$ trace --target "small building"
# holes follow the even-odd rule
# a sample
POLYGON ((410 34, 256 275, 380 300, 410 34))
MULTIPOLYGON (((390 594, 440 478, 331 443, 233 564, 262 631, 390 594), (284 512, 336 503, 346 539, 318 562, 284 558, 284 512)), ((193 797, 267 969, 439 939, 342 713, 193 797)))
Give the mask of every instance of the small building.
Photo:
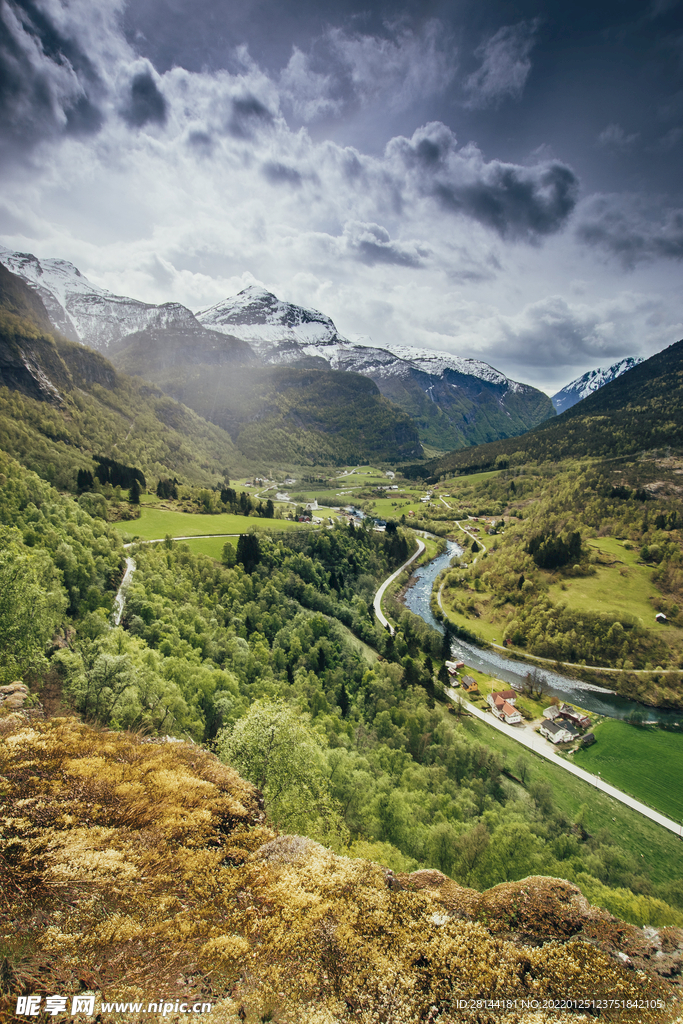
POLYGON ((559 710, 559 717, 582 729, 586 729, 590 726, 591 722, 589 717, 581 713, 571 706, 566 704, 562 704, 559 710))
POLYGON ((522 717, 519 711, 503 697, 503 694, 493 693, 487 697, 487 701, 490 705, 494 714, 501 720, 505 721, 508 724, 516 724, 522 721, 522 717))
POLYGON ((591 732, 588 732, 582 737, 581 742, 581 747, 587 747, 592 745, 597 742, 595 735, 591 732))
POLYGON ((544 736, 551 742, 555 744, 570 742, 579 734, 569 723, 563 722, 555 722, 546 720, 541 725, 539 729, 539 733, 544 736))
POLYGON ((543 717, 548 720, 553 721, 557 718, 560 713, 558 706, 552 705, 543 710, 543 717))
POLYGON ((465 668, 465 663, 462 661, 458 661, 446 660, 445 665, 448 671, 449 675, 456 675, 460 669, 465 668))
POLYGON ((491 694, 492 697, 498 697, 514 706, 516 702, 517 697, 517 693, 513 690, 508 690, 504 691, 498 691, 491 694))
POLYGON ((464 690, 469 693, 479 692, 478 685, 476 681, 472 676, 467 675, 462 677, 462 685, 464 690))
POLYGON ((655 618, 657 622, 662 623, 666 623, 667 621, 667 617, 663 612, 662 614, 661 612, 656 614, 655 618))

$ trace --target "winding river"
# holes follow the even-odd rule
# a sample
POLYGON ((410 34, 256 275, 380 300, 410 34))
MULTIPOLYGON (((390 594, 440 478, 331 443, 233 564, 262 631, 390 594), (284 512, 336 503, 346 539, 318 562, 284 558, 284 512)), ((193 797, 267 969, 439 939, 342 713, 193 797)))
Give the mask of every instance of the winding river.
MULTIPOLYGON (((529 671, 535 670, 547 680, 550 695, 568 701, 594 713, 614 718, 624 719, 634 712, 642 713, 648 721, 677 722, 683 717, 680 712, 649 707, 620 696, 607 689, 567 677, 534 664, 510 660, 493 651, 485 650, 457 638, 452 645, 453 654, 473 668, 491 674, 511 685, 519 685, 529 671)), ((448 566, 453 557, 462 555, 463 549, 453 541, 448 541, 448 550, 414 572, 403 600, 409 610, 422 618, 435 629, 443 634, 445 628, 434 616, 429 605, 434 581, 439 573, 448 566)))

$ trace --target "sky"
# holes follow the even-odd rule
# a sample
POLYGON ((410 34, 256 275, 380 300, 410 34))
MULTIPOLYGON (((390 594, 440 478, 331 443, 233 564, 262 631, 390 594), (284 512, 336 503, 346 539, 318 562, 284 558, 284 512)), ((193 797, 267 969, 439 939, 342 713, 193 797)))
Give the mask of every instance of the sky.
POLYGON ((0 243, 11 249, 70 260, 92 281, 115 292, 152 302, 179 301, 197 312, 257 282, 287 300, 328 313, 345 337, 435 349, 485 360, 512 377, 553 392, 583 372, 630 355, 650 355, 683 337, 683 2, 679 0, 544 0, 410 0, 406 3, 301 0, 0 0, 0 243))

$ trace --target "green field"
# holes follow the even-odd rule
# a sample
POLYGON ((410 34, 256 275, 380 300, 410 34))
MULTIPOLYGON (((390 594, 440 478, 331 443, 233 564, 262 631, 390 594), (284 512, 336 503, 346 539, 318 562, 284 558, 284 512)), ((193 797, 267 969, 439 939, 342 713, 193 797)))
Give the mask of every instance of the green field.
POLYGON ((468 474, 461 476, 446 479, 440 485, 441 490, 449 490, 453 493, 463 486, 483 482, 498 476, 502 470, 494 470, 490 471, 486 471, 474 474, 468 474))
POLYGON ((121 532, 147 540, 161 538, 168 534, 173 537, 215 534, 236 534, 245 533, 253 528, 259 531, 281 532, 286 530, 307 528, 306 526, 286 520, 272 520, 227 514, 205 515, 178 512, 161 509, 141 507, 141 519, 112 524, 121 532))
MULTIPOLYGON (((683 871, 683 845, 679 837, 586 783, 563 769, 520 745, 514 740, 475 719, 465 718, 462 724, 469 734, 505 755, 507 766, 512 769, 520 753, 531 767, 527 785, 536 780, 546 781, 552 785, 554 804, 571 822, 582 808, 586 811, 585 828, 593 835, 604 829, 610 833, 616 844, 633 854, 637 861, 646 860, 650 874, 656 885, 682 877, 683 871)), ((676 785, 680 787, 680 760, 676 785)), ((596 750, 602 740, 590 750, 596 750)))
POLYGON ((683 821, 683 735, 652 729, 641 729, 613 719, 607 719, 594 729, 598 743, 588 748, 577 751, 573 758, 577 765, 595 774, 599 772, 603 779, 637 799, 677 821, 683 821))
POLYGON ((614 565, 596 565, 596 574, 586 577, 568 578, 563 581, 564 589, 559 581, 549 587, 549 595, 554 602, 566 603, 569 607, 596 612, 608 612, 615 615, 631 615, 641 619, 644 626, 657 631, 671 631, 671 626, 663 626, 655 621, 655 610, 649 598, 656 596, 658 592, 651 580, 652 568, 638 564, 639 556, 636 550, 626 550, 621 542, 612 538, 599 538, 588 542, 589 547, 598 553, 602 561, 614 561, 614 565))
POLYGON ((230 543, 236 547, 238 539, 237 537, 201 537, 183 541, 193 553, 206 555, 220 562, 225 543, 230 543))

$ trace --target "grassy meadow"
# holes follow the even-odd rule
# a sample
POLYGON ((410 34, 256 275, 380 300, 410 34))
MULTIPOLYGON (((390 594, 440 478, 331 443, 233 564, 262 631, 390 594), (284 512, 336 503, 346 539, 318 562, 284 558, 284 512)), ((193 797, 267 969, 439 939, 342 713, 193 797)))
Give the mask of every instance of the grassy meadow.
POLYGON ((187 536, 196 537, 211 534, 244 534, 253 528, 259 531, 280 532, 289 530, 306 528, 306 524, 300 524, 285 520, 266 519, 233 515, 225 513, 210 515, 193 514, 142 506, 140 519, 133 521, 126 521, 114 524, 121 532, 146 540, 162 538, 168 534, 174 537, 187 536))
MULTIPOLYGON (((520 755, 529 764, 528 786, 537 781, 548 782, 552 788, 554 805, 572 822, 581 814, 585 829, 592 835, 605 831, 619 847, 630 852, 638 860, 646 860, 650 876, 656 884, 662 884, 680 877, 683 854, 680 838, 561 768, 522 746, 513 739, 497 731, 494 738, 492 729, 478 720, 467 717, 463 719, 463 727, 471 736, 503 753, 509 770, 513 770, 520 755)), ((601 774, 610 782, 617 784, 601 770, 601 774)), ((591 749, 596 751, 602 740, 591 749)), ((598 770, 580 763, 589 770, 598 770)), ((680 766, 677 775, 680 781, 680 766)))
POLYGON ((594 729, 598 743, 588 748, 577 751, 573 758, 576 764, 588 771, 600 774, 603 779, 637 799, 677 821, 683 821, 683 789, 680 784, 683 777, 683 735, 649 728, 638 728, 618 720, 606 719, 594 729))
POLYGON ((594 564, 596 571, 592 576, 565 579, 550 586, 549 595, 553 601, 566 603, 569 607, 602 613, 607 606, 615 616, 624 615, 637 616, 647 628, 661 631, 671 627, 662 626, 655 621, 655 612, 651 600, 658 592, 651 579, 652 567, 639 563, 639 553, 635 550, 627 550, 622 542, 613 538, 599 538, 586 541, 588 545, 598 556, 599 562, 594 564))

